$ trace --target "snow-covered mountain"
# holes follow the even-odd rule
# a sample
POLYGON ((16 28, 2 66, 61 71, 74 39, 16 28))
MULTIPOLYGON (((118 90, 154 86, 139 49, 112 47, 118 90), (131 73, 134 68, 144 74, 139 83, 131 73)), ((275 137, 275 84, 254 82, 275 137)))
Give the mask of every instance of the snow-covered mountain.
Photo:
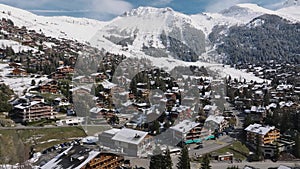
POLYGON ((299 13, 300 5, 300 0, 287 0, 279 10, 278 8, 277 12, 284 14, 287 14, 293 17, 294 18, 298 19, 299 22, 300 18, 300 11, 299 13))
POLYGON ((168 57, 168 53, 173 56, 177 55, 182 57, 181 60, 191 61, 198 60, 197 56, 198 56, 205 51, 205 36, 201 28, 195 26, 191 17, 174 11, 170 8, 161 8, 161 9, 149 7, 141 7, 128 12, 127 12, 122 16, 116 18, 104 27, 98 32, 97 37, 103 37, 117 45, 123 46, 123 49, 138 50, 142 51, 149 55, 154 57, 163 56, 168 57))
POLYGON ((104 26, 107 22, 101 22, 101 21, 83 18, 78 18, 61 16, 57 17, 51 17, 39 16, 27 11, 9 6, 0 4, 0 18, 4 18, 12 20, 16 26, 22 27, 23 26, 27 27, 30 30, 34 30, 41 33, 44 33, 45 35, 57 38, 63 38, 77 40, 81 42, 89 41, 99 29, 104 26))
POLYGON ((125 52, 142 53, 149 56, 158 57, 174 58, 186 61, 195 61, 207 54, 209 50, 214 50, 214 44, 211 44, 208 37, 212 33, 214 26, 219 26, 223 27, 221 33, 226 34, 229 27, 236 25, 248 25, 255 18, 264 14, 268 14, 277 15, 293 22, 300 22, 299 5, 299 0, 290 0, 285 3, 281 9, 275 11, 263 8, 255 4, 239 4, 231 7, 218 13, 203 13, 195 15, 186 15, 175 11, 170 8, 164 8, 142 7, 126 12, 122 15, 108 22, 103 22, 95 20, 83 18, 61 17, 50 17, 38 16, 29 12, 5 5, 0 5, 0 18, 6 18, 12 20, 16 26, 26 26, 26 27, 56 38, 60 38, 73 39, 82 42, 90 42, 93 46, 116 52, 125 52))

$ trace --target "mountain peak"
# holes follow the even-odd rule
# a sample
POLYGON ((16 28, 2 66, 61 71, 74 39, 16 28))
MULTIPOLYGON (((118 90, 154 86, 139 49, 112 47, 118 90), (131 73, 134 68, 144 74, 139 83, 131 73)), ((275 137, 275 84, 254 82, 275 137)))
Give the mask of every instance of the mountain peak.
POLYGON ((139 7, 135 9, 133 9, 130 11, 124 13, 124 16, 143 16, 149 14, 158 14, 174 12, 174 10, 173 9, 169 7, 163 8, 147 7, 139 7))

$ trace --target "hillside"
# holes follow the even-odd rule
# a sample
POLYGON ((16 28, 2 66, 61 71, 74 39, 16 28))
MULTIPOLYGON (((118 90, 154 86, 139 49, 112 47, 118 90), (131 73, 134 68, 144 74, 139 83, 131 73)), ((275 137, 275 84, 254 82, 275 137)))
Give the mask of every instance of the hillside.
POLYGON ((300 34, 299 29, 300 23, 293 23, 275 15, 270 15, 266 14, 261 16, 254 19, 246 25, 240 26, 234 26, 230 28, 228 34, 225 36, 220 36, 211 34, 210 38, 211 40, 222 44, 218 46, 217 51, 226 55, 224 62, 229 64, 244 63, 250 63, 261 62, 269 60, 285 61, 298 64, 300 63, 299 51, 300 39, 299 41, 300 34))
POLYGON ((0 5, 0 18, 3 18, 12 20, 16 26, 22 27, 23 26, 27 27, 30 30, 34 30, 40 33, 56 38, 64 38, 73 40, 77 40, 81 42, 86 42, 90 40, 94 34, 107 23, 95 20, 84 18, 77 18, 61 16, 56 17, 51 17, 39 16, 27 11, 20 9, 1 4, 0 5))

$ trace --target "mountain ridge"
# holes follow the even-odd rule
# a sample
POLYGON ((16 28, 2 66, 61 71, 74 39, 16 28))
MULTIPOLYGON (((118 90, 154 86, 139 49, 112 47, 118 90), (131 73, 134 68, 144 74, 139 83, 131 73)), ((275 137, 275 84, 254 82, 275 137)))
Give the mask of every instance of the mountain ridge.
POLYGON ((18 26, 25 26, 29 29, 32 29, 51 37, 70 39, 91 44, 92 46, 114 51, 118 53, 125 51, 136 53, 141 52, 149 56, 158 57, 174 58, 186 61, 195 61, 206 58, 212 54, 207 51, 213 52, 216 44, 212 43, 209 39, 209 35, 214 31, 216 27, 222 28, 219 33, 223 35, 227 34, 230 27, 235 26, 247 26, 254 19, 262 15, 267 14, 276 15, 284 18, 292 22, 300 22, 300 15, 289 14, 290 11, 285 13, 281 12, 290 8, 299 9, 299 6, 286 7, 276 11, 266 9, 255 4, 246 3, 244 4, 238 4, 218 13, 202 13, 194 15, 188 15, 175 11, 170 8, 140 7, 127 12, 107 22, 83 18, 62 17, 49 17, 39 16, 23 10, 5 5, 0 5, 0 17, 10 19, 18 26))

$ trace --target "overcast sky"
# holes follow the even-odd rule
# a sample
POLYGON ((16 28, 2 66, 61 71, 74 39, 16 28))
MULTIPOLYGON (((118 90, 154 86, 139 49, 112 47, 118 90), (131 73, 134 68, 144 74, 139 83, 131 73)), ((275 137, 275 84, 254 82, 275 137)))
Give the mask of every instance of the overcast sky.
POLYGON ((261 6, 271 9, 275 9, 282 4, 285 0, 0 0, 0 4, 1 3, 24 9, 40 15, 52 16, 57 15, 62 15, 78 17, 84 17, 96 19, 101 20, 108 20, 127 11, 140 6, 166 7, 170 7, 177 11, 182 12, 188 14, 193 14, 203 12, 217 12, 221 10, 229 7, 235 4, 242 3, 255 3, 261 6))

